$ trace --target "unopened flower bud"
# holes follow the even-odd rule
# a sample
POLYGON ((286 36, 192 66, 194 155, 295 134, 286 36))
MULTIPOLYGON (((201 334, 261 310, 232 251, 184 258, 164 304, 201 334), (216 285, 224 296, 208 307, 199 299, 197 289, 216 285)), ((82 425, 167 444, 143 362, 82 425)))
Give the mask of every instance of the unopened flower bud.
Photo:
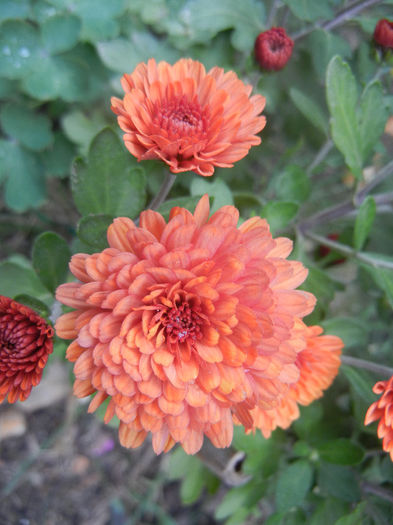
POLYGON ((380 19, 376 25, 374 32, 374 36, 373 36, 375 43, 385 48, 393 48, 393 22, 386 19, 380 19))
POLYGON ((255 57, 261 67, 268 71, 277 71, 282 69, 287 63, 291 56, 294 44, 293 40, 287 35, 284 28, 280 27, 274 27, 269 30, 259 34, 255 42, 255 57))

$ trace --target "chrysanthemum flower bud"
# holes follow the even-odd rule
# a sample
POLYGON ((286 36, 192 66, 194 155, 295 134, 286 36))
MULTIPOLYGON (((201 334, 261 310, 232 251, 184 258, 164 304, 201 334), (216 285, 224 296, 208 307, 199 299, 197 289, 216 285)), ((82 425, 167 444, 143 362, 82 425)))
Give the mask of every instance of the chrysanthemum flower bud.
POLYGON ((53 349, 53 340, 54 330, 33 310, 7 297, 0 295, 0 404, 8 395, 8 401, 12 403, 18 400, 23 401, 30 395, 31 389, 39 383, 49 355, 53 349))
POLYGON ((274 27, 269 30, 259 34, 255 42, 255 56, 257 61, 262 68, 268 71, 277 71, 283 68, 291 57, 294 44, 293 40, 287 35, 284 28, 280 27, 274 27))
POLYGON ((386 19, 380 19, 376 25, 373 38, 376 43, 377 44, 385 48, 393 48, 393 22, 386 19))

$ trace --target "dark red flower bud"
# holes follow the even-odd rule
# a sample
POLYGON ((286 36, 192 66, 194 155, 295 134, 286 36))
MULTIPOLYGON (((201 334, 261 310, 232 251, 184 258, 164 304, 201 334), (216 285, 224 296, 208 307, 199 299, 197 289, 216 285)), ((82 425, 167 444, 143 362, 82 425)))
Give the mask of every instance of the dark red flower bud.
POLYGON ((374 32, 374 41, 379 45, 386 48, 393 48, 393 22, 386 19, 380 19, 376 25, 374 32))
POLYGON ((269 30, 259 34, 255 42, 255 53, 256 59, 262 68, 269 71, 276 71, 282 69, 286 64, 291 56, 294 44, 293 40, 287 35, 284 28, 280 27, 274 27, 269 30))
POLYGON ((8 401, 12 403, 18 400, 25 401, 30 394, 32 387, 39 383, 49 355, 53 349, 53 340, 54 330, 47 322, 31 309, 7 297, 0 295, 0 404, 8 395, 8 401))

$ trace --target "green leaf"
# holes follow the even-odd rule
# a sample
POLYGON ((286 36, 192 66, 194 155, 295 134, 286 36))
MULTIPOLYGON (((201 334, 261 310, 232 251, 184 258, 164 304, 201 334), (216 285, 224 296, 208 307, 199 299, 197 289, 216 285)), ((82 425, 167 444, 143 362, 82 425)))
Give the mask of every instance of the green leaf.
POLYGON ((224 30, 233 28, 234 32, 231 39, 233 45, 237 50, 251 52, 256 37, 264 28, 265 9, 263 4, 254 0, 242 0, 242 3, 235 0, 216 0, 213 2, 210 0, 195 0, 191 2, 187 2, 179 14, 180 20, 186 25, 189 36, 193 42, 206 42, 206 39, 214 37, 217 33, 224 30))
POLYGON ((318 452, 322 460, 327 461, 325 462, 341 465, 355 465, 361 462, 364 456, 364 452, 363 448, 347 439, 343 438, 329 441, 324 443, 318 447, 318 452))
POLYGON ((297 203, 291 202, 275 201, 271 201, 264 206, 261 211, 261 216, 267 219, 272 233, 274 236, 278 230, 285 228, 296 215, 299 207, 297 203))
MULTIPOLYGON (((370 273, 378 287, 383 291, 391 307, 393 308, 393 271, 389 269, 377 267, 369 265, 361 265, 370 273)), ((370 253, 366 255, 371 255, 370 253)))
POLYGON ((0 145, 0 149, 2 150, 4 174, 8 177, 5 184, 5 199, 7 206, 16 211, 21 212, 25 211, 30 208, 40 206, 43 202, 46 196, 46 187, 43 168, 38 159, 34 154, 26 150, 15 143, 4 141, 0 145))
POLYGON ((68 50, 75 46, 78 42, 81 26, 81 22, 79 18, 71 14, 65 14, 63 15, 56 15, 51 17, 44 21, 41 27, 43 43, 50 53, 60 53, 68 50))
POLYGON ((301 504, 305 498, 311 486, 313 477, 313 470, 309 462, 305 460, 298 460, 285 468, 279 475, 277 482, 275 498, 276 507, 278 511, 286 511, 301 504))
POLYGON ((108 227, 113 221, 113 217, 109 215, 99 214, 94 215, 89 215, 84 217, 79 221, 77 229, 77 234, 81 241, 87 244, 97 251, 101 251, 109 246, 106 237, 108 227))
POLYGON ((226 518, 230 516, 238 509, 243 507, 246 503, 249 496, 250 488, 250 484, 245 485, 231 489, 227 492, 218 506, 215 511, 215 517, 218 521, 226 518))
POLYGON ((364 401, 368 405, 370 405, 377 400, 377 396, 373 393, 372 389, 374 385, 374 381, 371 381, 369 377, 366 372, 360 371, 354 368, 347 365, 341 365, 340 370, 346 377, 350 383, 353 389, 364 401))
POLYGON ((367 238, 371 231, 375 217, 376 213, 376 205, 372 196, 368 196, 363 202, 359 208, 357 214, 354 228, 353 243, 354 247, 358 252, 362 249, 367 238))
POLYGON ((25 295, 42 298, 49 294, 38 278, 36 274, 30 266, 25 267, 14 262, 4 261, 0 263, 0 294, 12 298, 22 294, 25 295))
POLYGON ((335 318, 331 318, 322 322, 322 326, 326 334, 336 335, 342 339, 346 348, 361 346, 367 343, 368 337, 367 327, 365 327, 364 322, 354 318, 348 317, 337 317, 335 318))
POLYGON ((33 267, 44 285, 53 293, 54 293, 57 286, 65 280, 68 270, 68 264, 71 257, 71 253, 67 243, 62 237, 53 232, 45 232, 38 236, 33 245, 32 258, 33 267))
POLYGON ((138 63, 143 61, 147 62, 149 58, 155 58, 157 62, 163 60, 170 62, 174 62, 180 57, 178 52, 168 45, 166 41, 158 38, 148 32, 135 31, 131 34, 130 41, 124 38, 120 38, 104 42, 97 43, 97 50, 100 57, 103 62, 109 69, 122 73, 128 73, 134 70, 138 63))
POLYGON ((6 20, 0 27, 0 75, 10 79, 20 79, 24 77, 34 70, 40 59, 39 53, 40 39, 38 32, 33 25, 17 20, 6 20))
POLYGON ((76 161, 74 166, 75 172, 72 178, 72 190, 75 203, 78 210, 82 215, 95 214, 101 213, 114 216, 123 216, 135 217, 143 209, 146 200, 145 187, 145 178, 143 169, 136 166, 136 161, 123 147, 117 135, 111 129, 106 128, 96 136, 91 145, 89 152, 87 165, 80 159, 76 161))
POLYGON ((352 51, 347 41, 331 31, 326 31, 322 29, 317 29, 312 31, 307 40, 307 49, 312 50, 311 57, 314 68, 321 79, 325 79, 326 69, 330 61, 335 55, 339 55, 343 57, 352 57, 352 51))
POLYGON ((218 178, 216 178, 213 182, 209 182, 203 178, 199 177, 196 177, 192 179, 190 190, 192 195, 203 195, 206 193, 214 199, 211 208, 211 213, 213 213, 223 206, 228 205, 233 205, 233 199, 232 192, 224 181, 218 178))
POLYGON ((71 169, 72 161, 75 156, 75 150, 73 146, 61 132, 56 132, 53 144, 46 150, 42 154, 41 158, 45 166, 48 176, 63 177, 70 175, 71 169))
POLYGON ((50 315, 49 307, 43 302, 38 299, 27 294, 19 294, 13 298, 14 300, 29 307, 41 316, 41 317, 46 318, 50 315))
POLYGON ((199 497, 205 484, 205 475, 206 471, 201 462, 198 459, 194 464, 192 469, 188 470, 181 484, 180 490, 180 494, 182 502, 187 505, 195 502, 199 497))
POLYGON ((323 500, 318 506, 312 516, 309 525, 333 525, 348 509, 348 503, 343 502, 337 499, 328 497, 323 500))
POLYGON ((363 502, 358 505, 354 511, 347 515, 342 517, 336 521, 334 525, 356 525, 363 524, 364 522, 365 515, 367 503, 363 502))
POLYGON ((279 199, 285 201, 292 201, 300 203, 306 201, 311 192, 310 180, 304 170, 300 167, 296 165, 287 165, 282 173, 280 173, 276 179, 275 188, 276 194, 279 199))
POLYGON ((30 9, 29 0, 8 0, 0 2, 0 21, 8 19, 15 19, 20 18, 20 19, 28 17, 30 9))
POLYGON ((338 55, 330 61, 327 71, 326 78, 327 99, 331 117, 331 123, 332 137, 336 146, 344 156, 347 165, 357 178, 361 178, 362 174, 363 155, 362 152, 362 143, 355 109, 358 97, 356 82, 348 65, 338 55))
POLYGON ((301 20, 311 21, 309 22, 315 21, 321 18, 328 19, 333 16, 333 12, 330 6, 326 1, 305 0, 284 0, 284 2, 291 10, 293 14, 301 20))
POLYGON ((51 130, 51 123, 49 119, 46 115, 40 114, 33 111, 28 107, 20 104, 8 104, 1 109, 0 117, 0 121, 4 131, 10 136, 28 148, 36 151, 40 151, 49 145, 53 140, 53 136, 51 130))
POLYGON ((116 37, 119 31, 119 24, 116 18, 120 16, 124 10, 125 4, 125 0, 112 0, 108 2, 107 0, 78 0, 78 3, 71 0, 65 0, 65 3, 81 18, 83 23, 81 37, 84 40, 94 42, 112 39, 116 37))
POLYGON ((65 115, 62 119, 61 123, 67 138, 72 142, 78 144, 83 155, 87 155, 90 144, 92 140, 105 125, 105 122, 101 115, 93 113, 88 119, 81 111, 74 111, 65 115))
POLYGON ((362 94, 360 101, 360 105, 358 109, 358 117, 360 137, 362 146, 363 161, 365 162, 374 148, 384 130, 387 118, 386 110, 383 98, 382 87, 379 81, 373 81, 366 86, 362 94))
POLYGON ((318 484, 322 492, 330 495, 340 500, 350 502, 357 502, 361 497, 361 493, 357 479, 353 471, 350 467, 336 465, 325 463, 321 463, 318 475, 318 484))
POLYGON ((328 135, 328 119, 323 112, 317 103, 307 95, 295 88, 290 88, 290 96, 292 100, 297 108, 303 115, 306 118, 318 129, 325 135, 328 135))

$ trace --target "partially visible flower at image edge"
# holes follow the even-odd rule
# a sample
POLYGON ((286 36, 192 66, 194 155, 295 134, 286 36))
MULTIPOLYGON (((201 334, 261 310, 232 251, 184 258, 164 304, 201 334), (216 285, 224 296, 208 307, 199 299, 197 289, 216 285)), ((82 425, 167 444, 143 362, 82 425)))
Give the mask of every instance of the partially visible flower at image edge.
POLYGON ((294 45, 293 41, 286 33, 285 29, 281 27, 274 27, 259 34, 256 39, 254 47, 255 57, 260 66, 267 71, 277 71, 283 69, 291 57, 294 45))
POLYGON ((380 381, 375 384, 373 388, 374 393, 382 396, 370 406, 366 414, 364 423, 367 425, 378 420, 379 420, 377 433, 379 438, 383 440, 382 444, 383 450, 389 453, 392 461, 393 461, 393 376, 388 381, 380 381))
POLYGON ((52 327, 32 309, 9 298, 0 295, 0 404, 8 397, 8 402, 13 403, 18 400, 23 401, 27 399, 33 387, 39 384, 49 355, 53 350, 53 341, 54 331, 52 327))
POLYGON ((277 425, 286 428, 299 414, 297 404, 307 404, 320 396, 333 380, 339 368, 342 342, 337 336, 323 335, 321 327, 307 327, 301 319, 314 309, 315 298, 312 294, 295 289, 306 279, 307 271, 300 262, 286 259, 292 249, 292 241, 286 238, 273 239, 265 219, 253 217, 237 227, 240 212, 233 206, 223 206, 209 218, 209 200, 206 194, 199 202, 193 214, 180 207, 172 208, 168 224, 158 212, 148 210, 141 213, 139 228, 128 218, 117 218, 108 228, 107 236, 109 247, 100 253, 73 255, 70 264, 71 271, 79 281, 60 285, 56 295, 59 302, 76 309, 59 317, 56 324, 57 336, 73 340, 67 351, 67 358, 74 363, 74 393, 81 398, 95 393, 88 409, 92 413, 107 399, 105 423, 115 415, 119 418, 119 438, 123 446, 138 447, 151 431, 155 453, 166 451, 179 442, 187 453, 195 454, 201 447, 206 435, 216 447, 228 447, 232 440, 234 423, 243 425, 248 432, 259 429, 267 436, 277 425))
POLYGON ((119 126, 126 133, 123 137, 126 147, 139 161, 149 159, 160 159, 165 162, 173 173, 193 171, 202 176, 212 176, 215 167, 232 167, 233 163, 245 157, 252 146, 259 145, 262 140, 256 135, 265 127, 266 118, 260 115, 265 105, 265 98, 259 94, 251 96, 252 86, 244 84, 233 71, 226 72, 218 67, 213 67, 208 73, 200 62, 190 59, 180 59, 173 66, 163 61, 156 63, 153 58, 146 63, 140 63, 132 74, 125 74, 121 81, 125 94, 123 99, 112 97, 112 110, 118 117, 119 126))
POLYGON ((386 19, 380 19, 377 24, 375 28, 373 37, 375 42, 382 47, 389 48, 393 49, 393 21, 386 19))

